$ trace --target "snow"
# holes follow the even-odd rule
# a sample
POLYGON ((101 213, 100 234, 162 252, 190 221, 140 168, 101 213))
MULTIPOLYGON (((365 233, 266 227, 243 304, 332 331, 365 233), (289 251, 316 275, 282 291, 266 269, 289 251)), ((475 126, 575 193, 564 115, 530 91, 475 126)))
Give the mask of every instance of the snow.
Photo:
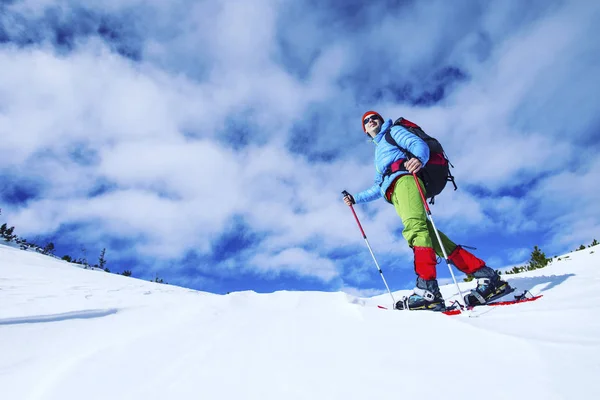
MULTIPOLYGON (((127 399, 393 399, 500 399, 523 398, 550 399, 600 398, 600 246, 574 252, 541 270, 506 276, 517 287, 545 295, 538 301, 511 306, 487 308, 476 316, 446 316, 438 313, 387 311, 376 308, 376 304, 391 305, 389 294, 365 300, 341 293, 279 291, 269 294, 246 292, 218 295, 96 271, 84 270, 66 262, 38 254, 0 245, 0 386, 3 400, 127 399)), ((456 297, 456 286, 450 285, 441 288, 447 300, 456 297)), ((474 283, 463 283, 465 292, 474 283)), ((399 299, 406 291, 393 293, 399 299)))

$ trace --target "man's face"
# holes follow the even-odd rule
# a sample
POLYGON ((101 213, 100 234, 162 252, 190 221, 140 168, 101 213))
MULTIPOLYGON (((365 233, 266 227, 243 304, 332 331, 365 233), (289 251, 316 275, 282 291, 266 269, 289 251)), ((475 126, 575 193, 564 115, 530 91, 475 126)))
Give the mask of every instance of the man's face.
POLYGON ((380 132, 381 128, 381 120, 379 116, 377 115, 370 115, 370 116, 366 118, 363 122, 365 129, 366 133, 373 138, 380 132))

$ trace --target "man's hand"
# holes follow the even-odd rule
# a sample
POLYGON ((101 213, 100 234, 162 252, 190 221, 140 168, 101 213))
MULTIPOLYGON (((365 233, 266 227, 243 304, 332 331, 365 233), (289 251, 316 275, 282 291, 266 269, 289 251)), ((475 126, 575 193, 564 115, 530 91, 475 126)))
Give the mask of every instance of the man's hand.
POLYGON ((421 169, 422 165, 421 161, 416 157, 404 162, 404 165, 408 172, 412 174, 416 173, 421 169))
POLYGON ((350 194, 346 194, 343 199, 346 205, 350 206, 354 204, 355 204, 354 198, 350 194))

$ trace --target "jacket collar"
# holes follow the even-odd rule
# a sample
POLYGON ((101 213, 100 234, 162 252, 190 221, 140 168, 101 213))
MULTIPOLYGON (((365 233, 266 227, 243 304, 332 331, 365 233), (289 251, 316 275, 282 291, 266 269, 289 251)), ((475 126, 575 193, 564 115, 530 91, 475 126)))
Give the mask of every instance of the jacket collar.
POLYGON ((371 139, 375 144, 378 144, 382 139, 385 135, 387 131, 391 128, 392 124, 393 124, 391 119, 389 119, 383 123, 380 131, 375 137, 371 139))

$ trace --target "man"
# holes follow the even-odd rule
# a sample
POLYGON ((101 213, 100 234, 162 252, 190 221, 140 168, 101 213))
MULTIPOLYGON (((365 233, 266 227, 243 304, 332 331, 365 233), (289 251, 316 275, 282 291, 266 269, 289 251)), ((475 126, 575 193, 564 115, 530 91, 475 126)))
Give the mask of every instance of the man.
MULTIPOLYGON (((427 310, 441 311, 445 309, 445 302, 440 292, 436 278, 437 255, 444 257, 426 212, 413 174, 417 174, 429 159, 429 148, 424 141, 401 126, 393 125, 392 120, 385 121, 380 114, 374 111, 367 111, 362 118, 363 130, 376 146, 375 153, 375 182, 372 187, 357 194, 344 196, 344 202, 348 205, 369 202, 383 197, 394 206, 404 225, 403 236, 413 250, 415 271, 417 275, 416 286, 412 295, 396 304, 396 309, 427 310), (389 143, 383 138, 388 130, 398 146, 389 143), (406 149, 413 157, 401 150, 406 149)), ((505 293, 510 289, 507 283, 501 280, 497 273, 486 265, 483 261, 452 241, 438 230, 450 262, 463 272, 478 278, 477 288, 464 297, 468 304, 483 304, 505 293)), ((419 183, 424 193, 426 188, 419 177, 419 183)))

